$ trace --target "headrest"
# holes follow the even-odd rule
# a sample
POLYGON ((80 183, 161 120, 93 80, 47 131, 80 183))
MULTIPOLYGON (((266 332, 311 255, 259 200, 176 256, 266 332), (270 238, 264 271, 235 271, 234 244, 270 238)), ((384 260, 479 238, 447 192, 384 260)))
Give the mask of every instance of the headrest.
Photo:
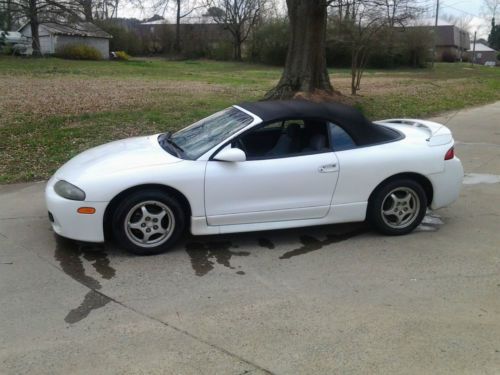
POLYGON ((295 137, 299 136, 300 130, 301 129, 299 124, 295 123, 293 123, 288 125, 286 131, 287 135, 291 138, 295 138, 295 137))
POLYGON ((316 151, 318 151, 326 147, 326 138, 324 135, 320 134, 316 134, 312 136, 310 140, 310 148, 311 148, 316 151))

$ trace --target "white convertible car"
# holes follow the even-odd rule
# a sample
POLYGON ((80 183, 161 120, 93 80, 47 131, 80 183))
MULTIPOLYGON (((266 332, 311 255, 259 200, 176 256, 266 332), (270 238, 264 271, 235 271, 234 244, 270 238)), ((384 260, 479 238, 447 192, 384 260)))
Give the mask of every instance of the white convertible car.
POLYGON ((187 228, 195 235, 203 235, 276 229, 368 220, 380 232, 390 235, 399 235, 411 232, 422 220, 428 207, 435 209, 449 205, 458 198, 464 171, 460 161, 454 154, 454 141, 448 128, 440 124, 423 120, 399 119, 371 122, 355 109, 341 105, 300 101, 271 101, 243 104, 223 110, 173 134, 166 133, 117 141, 85 151, 62 166, 49 181, 46 188, 46 200, 53 229, 59 235, 80 241, 101 242, 110 237, 125 249, 137 254, 159 253, 170 248, 187 228))

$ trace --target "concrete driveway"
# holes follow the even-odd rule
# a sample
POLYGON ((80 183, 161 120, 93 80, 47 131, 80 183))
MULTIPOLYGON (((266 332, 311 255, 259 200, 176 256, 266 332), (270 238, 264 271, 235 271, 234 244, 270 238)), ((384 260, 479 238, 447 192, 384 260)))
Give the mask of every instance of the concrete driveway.
POLYGON ((500 374, 500 112, 500 103, 456 113, 438 119, 451 127, 458 142, 457 151, 468 174, 460 200, 451 207, 434 212, 415 234, 397 238, 380 236, 361 224, 332 226, 210 237, 188 238, 170 252, 154 257, 134 257, 112 247, 83 245, 55 237, 50 229, 43 200, 43 183, 1 186, 0 196, 0 374, 128 373, 133 374, 313 374, 500 374))

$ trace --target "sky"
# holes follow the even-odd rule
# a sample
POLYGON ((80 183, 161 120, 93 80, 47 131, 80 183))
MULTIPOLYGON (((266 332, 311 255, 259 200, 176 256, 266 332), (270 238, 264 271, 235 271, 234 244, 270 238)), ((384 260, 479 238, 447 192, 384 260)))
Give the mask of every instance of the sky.
MULTIPOLYGON (((478 34, 478 38, 485 38, 489 34, 490 28, 490 21, 484 18, 483 4, 483 0, 440 0, 440 15, 451 15, 455 17, 463 17, 471 19, 469 30, 472 34, 476 30, 478 34)), ((119 17, 133 17, 141 19, 152 16, 155 13, 150 9, 142 10, 127 3, 126 5, 120 8, 119 17)), ((429 10, 428 17, 433 17, 435 10, 436 0, 416 0, 415 3, 424 3, 428 4, 429 10)), ((164 15, 168 18, 173 18, 173 8, 164 15)), ((283 2, 283 0, 270 0, 273 1, 283 2)))
POLYGON ((445 14, 449 14, 458 17, 465 17, 472 18, 469 30, 472 34, 477 30, 478 38, 482 37, 486 38, 489 33, 491 27, 490 24, 491 20, 486 20, 484 13, 483 0, 442 0, 440 13, 445 14))

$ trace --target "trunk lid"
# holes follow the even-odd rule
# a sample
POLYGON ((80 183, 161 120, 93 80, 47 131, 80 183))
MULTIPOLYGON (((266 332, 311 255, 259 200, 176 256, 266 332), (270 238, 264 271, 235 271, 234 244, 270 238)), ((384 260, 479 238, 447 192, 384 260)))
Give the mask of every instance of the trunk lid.
POLYGON ((426 120, 414 119, 388 119, 375 122, 379 124, 393 127, 404 132, 404 127, 409 127, 417 129, 426 139, 429 146, 439 146, 448 144, 453 141, 452 133, 449 128, 442 124, 426 120))

